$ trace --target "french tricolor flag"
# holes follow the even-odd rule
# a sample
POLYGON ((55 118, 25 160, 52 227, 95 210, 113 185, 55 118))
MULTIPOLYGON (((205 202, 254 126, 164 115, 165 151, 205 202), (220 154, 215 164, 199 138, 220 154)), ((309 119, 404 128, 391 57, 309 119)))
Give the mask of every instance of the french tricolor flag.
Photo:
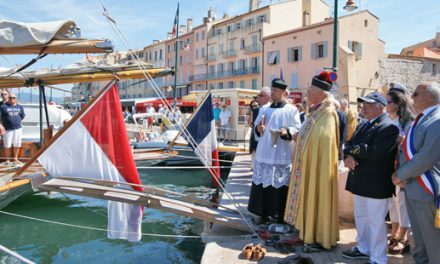
POLYGON ((176 12, 175 19, 173 24, 172 33, 172 34, 175 38, 177 33, 178 28, 179 14, 179 2, 178 4, 177 10, 176 12))
MULTIPOLYGON (((100 94, 86 110, 80 114, 66 130, 62 131, 60 137, 49 146, 41 155, 38 160, 52 177, 66 176, 84 178, 90 178, 125 183, 141 184, 131 151, 122 114, 122 110, 117 85, 113 84, 100 94)), ((119 202, 108 201, 109 216, 108 223, 108 238, 113 239, 126 239, 130 241, 139 241, 141 237, 141 222, 143 214, 143 207, 119 202)), ((141 192, 143 187, 137 186, 130 187, 122 184, 120 188, 132 188, 141 192)))
POLYGON ((215 122, 213 112, 212 95, 209 93, 189 122, 186 128, 191 138, 188 138, 186 133, 182 134, 185 138, 194 149, 197 156, 208 169, 212 177, 212 182, 215 187, 219 187, 219 181, 220 173, 218 151, 216 133, 215 122), (193 144, 194 141, 197 145, 193 144))

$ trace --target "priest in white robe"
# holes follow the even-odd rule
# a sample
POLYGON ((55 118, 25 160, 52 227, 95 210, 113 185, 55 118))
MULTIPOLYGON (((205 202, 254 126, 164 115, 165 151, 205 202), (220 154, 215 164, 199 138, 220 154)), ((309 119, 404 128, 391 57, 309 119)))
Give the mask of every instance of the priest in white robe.
POLYGON ((255 163, 253 169, 252 185, 249 199, 248 210, 252 213, 261 217, 262 222, 269 220, 269 217, 278 222, 283 222, 283 218, 289 182, 290 179, 294 146, 293 136, 299 131, 301 124, 297 108, 287 102, 288 91, 287 86, 283 80, 277 78, 272 81, 271 92, 271 104, 263 107, 254 123, 254 130, 259 142, 256 152, 255 163))

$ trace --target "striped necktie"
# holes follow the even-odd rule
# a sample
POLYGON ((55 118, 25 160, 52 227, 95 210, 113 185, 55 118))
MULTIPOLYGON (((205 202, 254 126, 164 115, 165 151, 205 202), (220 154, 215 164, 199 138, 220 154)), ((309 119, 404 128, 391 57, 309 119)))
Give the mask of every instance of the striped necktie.
POLYGON ((423 116, 423 113, 420 113, 416 118, 413 124, 413 129, 414 129, 420 120, 423 116))

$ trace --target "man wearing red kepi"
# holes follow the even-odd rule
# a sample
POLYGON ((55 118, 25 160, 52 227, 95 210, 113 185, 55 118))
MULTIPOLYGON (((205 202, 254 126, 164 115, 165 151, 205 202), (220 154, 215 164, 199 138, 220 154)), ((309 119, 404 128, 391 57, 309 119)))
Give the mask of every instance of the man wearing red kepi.
POLYGON ((312 78, 311 85, 307 92, 310 113, 297 135, 292 172, 289 185, 288 198, 286 203, 285 222, 295 226, 300 232, 300 238, 305 242, 304 251, 311 252, 330 248, 336 244, 339 239, 338 210, 338 156, 339 134, 339 123, 333 99, 329 93, 333 86, 328 72, 322 72, 321 74, 312 78))

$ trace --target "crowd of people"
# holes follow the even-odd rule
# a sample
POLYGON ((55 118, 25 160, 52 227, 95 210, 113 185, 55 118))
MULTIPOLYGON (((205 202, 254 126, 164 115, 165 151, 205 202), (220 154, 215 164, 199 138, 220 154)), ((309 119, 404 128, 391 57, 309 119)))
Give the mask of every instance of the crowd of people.
MULTIPOLYGON (((159 104, 157 112, 152 104, 148 104, 146 107, 146 111, 145 113, 149 114, 144 121, 146 125, 148 131, 153 131, 153 125, 160 125, 163 123, 163 119, 165 118, 174 124, 183 124, 184 120, 182 113, 179 107, 167 107, 162 105, 164 104, 159 104)), ((123 112, 123 118, 126 123, 130 123, 135 122, 131 119, 133 119, 133 115, 128 107, 123 112)))
POLYGON ((345 189, 354 195, 354 215, 357 234, 355 247, 343 252, 341 256, 352 259, 368 259, 369 263, 388 263, 387 254, 398 254, 408 252, 410 247, 407 231, 411 228, 415 244, 411 250, 415 263, 440 263, 440 214, 440 118, 440 86, 437 82, 420 83, 411 95, 405 86, 392 82, 385 93, 376 91, 356 99, 362 110, 357 114, 351 110, 347 99, 337 100, 331 94, 333 84, 328 73, 324 72, 312 78, 306 100, 296 105, 289 103, 287 86, 282 79, 274 79, 270 87, 263 87, 255 101, 251 102, 250 117, 248 123, 252 128, 250 147, 253 172, 248 211, 260 217, 261 223, 274 222, 287 224, 297 228, 306 252, 312 252, 331 249, 339 239, 338 182, 340 167, 346 167, 349 171, 345 189), (387 230, 386 220, 388 213, 392 225, 391 232, 387 230))

